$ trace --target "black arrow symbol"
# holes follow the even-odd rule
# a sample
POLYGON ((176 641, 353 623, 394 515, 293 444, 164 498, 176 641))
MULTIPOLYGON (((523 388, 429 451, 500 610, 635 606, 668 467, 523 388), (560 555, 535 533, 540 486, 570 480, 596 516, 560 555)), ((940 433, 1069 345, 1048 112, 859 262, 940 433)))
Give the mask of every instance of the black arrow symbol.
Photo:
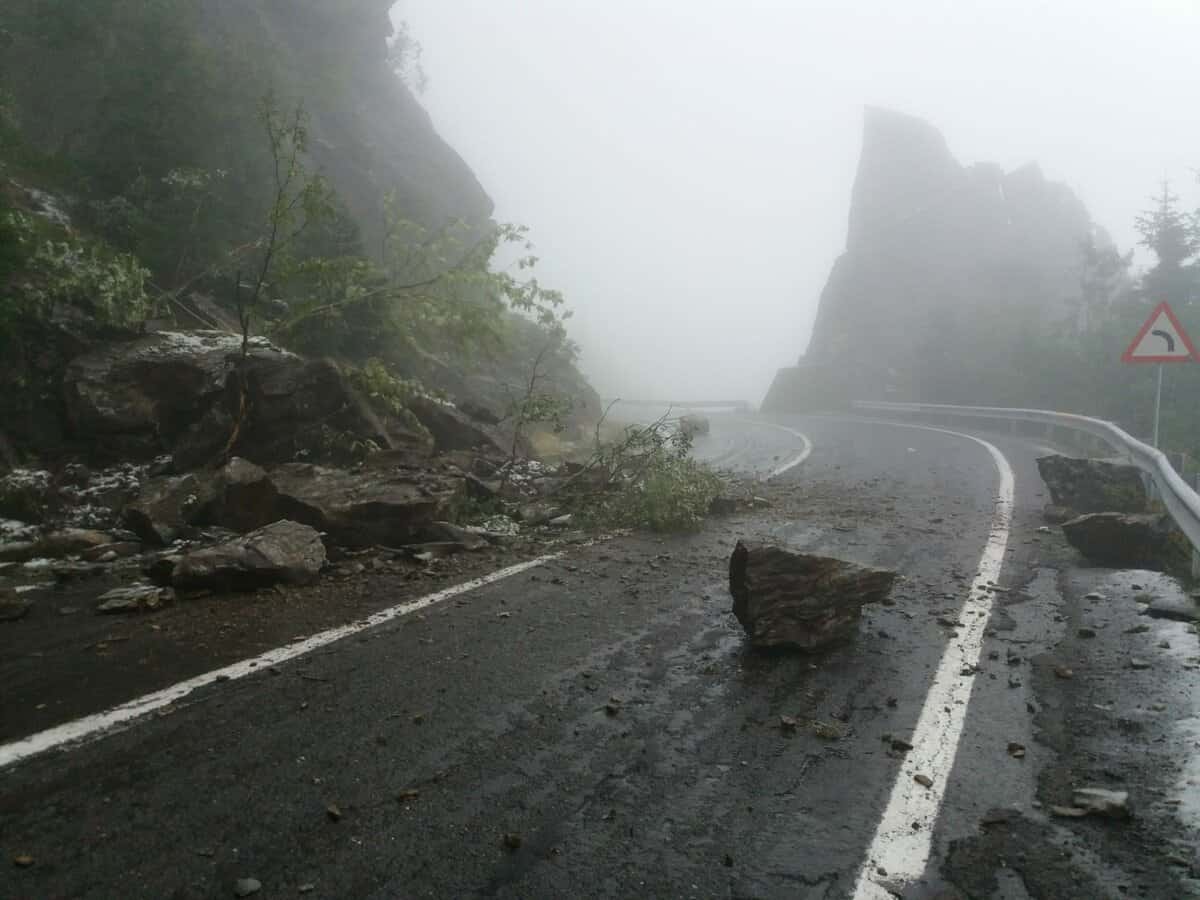
POLYGON ((1160 337, 1166 341, 1168 354, 1175 351, 1175 339, 1169 332, 1162 330, 1153 330, 1150 334, 1160 337))

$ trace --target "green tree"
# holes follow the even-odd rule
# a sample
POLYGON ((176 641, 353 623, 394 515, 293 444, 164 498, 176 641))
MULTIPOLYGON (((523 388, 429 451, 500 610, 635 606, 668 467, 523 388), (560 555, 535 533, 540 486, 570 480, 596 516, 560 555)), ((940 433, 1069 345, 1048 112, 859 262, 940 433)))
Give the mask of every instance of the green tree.
POLYGON ((1153 206, 1136 218, 1135 226, 1141 237, 1140 244, 1151 250, 1156 258, 1156 263, 1143 279, 1140 292, 1146 300, 1153 302, 1167 301, 1181 306, 1196 302, 1200 293, 1200 274, 1193 260, 1200 245, 1194 218, 1180 209, 1178 196, 1171 192, 1169 182, 1163 181, 1159 195, 1152 198, 1153 206))

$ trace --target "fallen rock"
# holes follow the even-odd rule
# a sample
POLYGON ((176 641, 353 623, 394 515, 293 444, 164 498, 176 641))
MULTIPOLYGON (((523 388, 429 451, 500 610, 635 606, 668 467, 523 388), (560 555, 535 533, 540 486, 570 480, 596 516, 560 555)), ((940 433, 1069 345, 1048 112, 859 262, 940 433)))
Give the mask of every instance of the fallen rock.
POLYGON ((1200 607, 1193 596, 1174 594, 1163 596, 1155 597, 1145 611, 1146 615, 1156 618, 1162 618, 1180 621, 1195 621, 1200 620, 1200 607))
POLYGON ((1080 514, 1104 512, 1142 513, 1147 510, 1148 499, 1140 470, 1131 465, 1106 460, 1078 458, 1055 454, 1036 459, 1039 472, 1050 493, 1053 505, 1064 507, 1080 514))
POLYGON ((319 533, 311 527, 294 521, 283 520, 225 543, 186 554, 177 563, 172 574, 172 583, 180 590, 199 590, 210 589, 227 591, 252 590, 280 583, 305 584, 315 581, 326 562, 326 552, 319 533))
POLYGON ((1175 573, 1190 573, 1191 548, 1186 539, 1177 532, 1170 517, 1165 514, 1130 514, 1115 512, 1098 512, 1080 516, 1063 524, 1062 528, 1069 542, 1093 563, 1119 568, 1146 568, 1175 573))
POLYGON ((397 546, 441 538, 432 523, 443 519, 462 498, 462 479, 426 473, 416 474, 401 472, 353 472, 297 463, 275 467, 270 474, 279 492, 280 515, 326 533, 336 543, 346 547, 397 546))
POLYGON ((466 450, 484 448, 501 453, 507 453, 494 433, 452 404, 432 397, 418 394, 406 401, 406 406, 433 437, 434 447, 438 451, 466 450))
POLYGON ((0 478, 0 518, 13 519, 23 522, 42 523, 50 507, 53 494, 50 473, 41 470, 15 469, 0 478))
POLYGON ((171 589, 153 585, 134 585, 110 590, 98 598, 97 611, 101 613, 123 613, 157 609, 173 601, 174 593, 171 589))
POLYGON ((169 545, 197 520, 201 512, 216 498, 217 488, 214 478, 208 473, 190 473, 179 477, 161 477, 150 480, 144 487, 137 499, 125 509, 123 517, 125 525, 146 543, 158 546, 169 545))
POLYGON ((234 892, 235 896, 239 898, 243 898, 254 895, 260 891, 262 887, 261 883, 258 879, 252 878, 242 878, 235 881, 234 892))
POLYGON ((739 540, 730 559, 729 574, 734 613, 756 648, 784 647, 813 650, 852 636, 856 631, 863 604, 881 601, 892 588, 897 576, 894 572, 868 568, 833 558, 795 553, 770 545, 748 546, 739 540))
POLYGON ((1046 522, 1053 525, 1060 525, 1076 517, 1077 514, 1072 510, 1063 506, 1052 504, 1047 504, 1043 510, 1043 517, 1046 522))
POLYGON ((205 489, 205 496, 210 498, 194 515, 195 524, 224 527, 238 533, 246 533, 280 520, 279 495, 277 488, 264 469, 242 458, 234 457, 217 473, 211 485, 205 489))
POLYGON ((708 511, 710 515, 716 516, 729 515, 735 514, 739 509, 739 504, 737 500, 733 498, 725 496, 718 496, 713 498, 710 502, 708 511))
POLYGON ((32 606, 31 602, 23 598, 13 590, 7 589, 0 589, 0 622, 14 621, 23 617, 28 613, 32 606))
POLYGON ((15 541, 17 542, 0 543, 0 562, 7 563, 23 563, 35 558, 37 546, 34 541, 15 541))
POLYGON ((53 559, 80 554, 113 542, 113 536, 96 531, 80 529, 67 529, 51 533, 38 540, 35 545, 35 557, 53 559))
POLYGON ((1075 809, 1083 810, 1085 815, 1097 815, 1109 818, 1125 819, 1131 816, 1128 793, 1124 791, 1119 791, 1097 788, 1081 788, 1073 790, 1072 805, 1075 809))
POLYGON ((83 560, 90 562, 102 562, 128 558, 142 553, 142 544, 132 541, 117 541, 96 546, 84 551, 80 555, 83 560))

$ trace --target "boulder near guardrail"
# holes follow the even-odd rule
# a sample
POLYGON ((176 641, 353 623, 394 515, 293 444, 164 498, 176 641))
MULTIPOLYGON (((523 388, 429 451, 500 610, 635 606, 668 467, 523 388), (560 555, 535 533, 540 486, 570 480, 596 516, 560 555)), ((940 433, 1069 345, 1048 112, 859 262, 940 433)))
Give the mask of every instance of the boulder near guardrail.
POLYGON ((1200 497, 1175 470, 1163 452, 1133 437, 1112 422, 1068 413, 1033 409, 871 401, 855 401, 851 406, 858 412, 892 417, 921 419, 945 424, 961 420, 1001 423, 1010 427, 1023 423, 1042 425, 1056 433, 1064 433, 1085 439, 1084 443, 1100 442, 1117 457, 1126 460, 1144 473, 1172 519, 1192 546, 1192 575, 1200 578, 1200 497))

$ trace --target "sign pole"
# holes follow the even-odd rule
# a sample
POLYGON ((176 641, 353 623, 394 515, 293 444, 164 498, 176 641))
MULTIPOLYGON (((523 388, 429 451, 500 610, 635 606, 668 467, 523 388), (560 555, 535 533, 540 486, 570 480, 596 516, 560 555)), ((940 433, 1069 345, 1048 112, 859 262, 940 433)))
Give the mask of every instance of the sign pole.
POLYGON ((1163 375, 1163 366, 1160 362, 1158 366, 1154 419, 1153 446, 1157 449, 1159 446, 1159 428, 1160 418, 1161 398, 1163 375))

